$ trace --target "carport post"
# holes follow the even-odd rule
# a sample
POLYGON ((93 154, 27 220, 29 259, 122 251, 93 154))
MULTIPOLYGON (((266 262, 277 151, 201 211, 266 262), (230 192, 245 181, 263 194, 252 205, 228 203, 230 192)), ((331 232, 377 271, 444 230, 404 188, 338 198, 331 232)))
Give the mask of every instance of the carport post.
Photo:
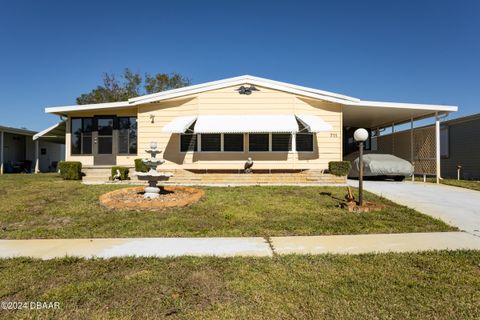
POLYGON ((36 175, 39 171, 39 143, 38 139, 36 140, 35 141, 35 167, 34 172, 36 175))
POLYGON ((4 171, 4 132, 2 131, 0 131, 0 175, 3 175, 4 171))
POLYGON ((436 183, 439 184, 440 182, 441 163, 440 160, 440 122, 438 114, 436 111, 435 115, 436 123, 435 121, 435 126, 436 146, 436 183))

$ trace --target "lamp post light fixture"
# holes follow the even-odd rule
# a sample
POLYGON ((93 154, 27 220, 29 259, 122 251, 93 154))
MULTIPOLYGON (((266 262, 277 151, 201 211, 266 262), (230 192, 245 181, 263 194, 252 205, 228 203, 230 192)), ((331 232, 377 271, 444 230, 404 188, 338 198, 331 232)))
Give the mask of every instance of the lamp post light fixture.
POLYGON ((363 128, 360 128, 354 131, 354 140, 359 143, 359 164, 358 162, 359 168, 359 206, 361 207, 363 204, 363 155, 364 143, 368 138, 369 136, 368 131, 363 128))

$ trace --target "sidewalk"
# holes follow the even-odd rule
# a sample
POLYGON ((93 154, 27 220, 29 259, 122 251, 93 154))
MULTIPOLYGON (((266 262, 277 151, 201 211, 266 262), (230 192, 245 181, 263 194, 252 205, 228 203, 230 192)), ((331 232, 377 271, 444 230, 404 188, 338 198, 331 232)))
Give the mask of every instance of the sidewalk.
POLYGON ((61 258, 67 256, 87 258, 97 257, 106 258, 130 256, 152 257, 183 256, 218 256, 222 257, 237 256, 259 256, 270 257, 276 254, 323 254, 327 253, 342 254, 350 254, 396 252, 411 252, 431 250, 450 250, 465 249, 480 250, 480 237, 463 232, 438 232, 433 233, 374 234, 356 235, 310 236, 276 237, 269 238, 270 243, 264 238, 259 237, 237 238, 142 238, 96 239, 50 239, 28 240, 0 240, 0 258, 23 257, 31 257, 43 259, 61 258))

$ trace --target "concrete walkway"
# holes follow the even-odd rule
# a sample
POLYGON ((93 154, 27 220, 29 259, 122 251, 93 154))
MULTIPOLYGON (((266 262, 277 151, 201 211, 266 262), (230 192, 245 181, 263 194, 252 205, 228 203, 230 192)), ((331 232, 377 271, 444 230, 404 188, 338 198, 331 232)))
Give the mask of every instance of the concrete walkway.
MULTIPOLYGON (((374 181, 364 181, 364 189, 377 194, 397 203, 413 208, 420 212, 442 220, 447 223, 467 232, 480 236, 480 192, 463 188, 444 185, 438 185, 433 183, 409 182, 374 181)), ((358 186, 358 180, 349 180, 348 183, 353 186, 358 186)))
POLYGON ((179 256, 185 255, 194 256, 218 256, 222 257, 237 256, 260 256, 269 257, 275 254, 320 254, 327 253, 348 254, 419 251, 432 250, 448 250, 467 249, 480 250, 480 237, 463 232, 440 232, 436 233, 373 234, 367 235, 300 236, 288 237, 273 237, 268 240, 260 237, 244 238, 137 238, 115 239, 56 239, 34 240, 0 240, 0 258, 23 257, 31 257, 43 259, 61 258, 67 256, 87 258, 97 257, 102 258, 122 257, 127 256, 156 257, 179 256))

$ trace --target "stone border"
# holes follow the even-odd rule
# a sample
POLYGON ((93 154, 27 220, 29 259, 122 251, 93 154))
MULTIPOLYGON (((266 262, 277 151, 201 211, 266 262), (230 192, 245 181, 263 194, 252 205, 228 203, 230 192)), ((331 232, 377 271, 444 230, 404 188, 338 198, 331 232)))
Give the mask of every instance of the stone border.
POLYGON ((100 203, 104 206, 111 209, 142 210, 155 210, 176 207, 184 207, 190 205, 199 201, 205 194, 204 190, 189 187, 177 186, 165 186, 165 190, 175 192, 176 189, 182 191, 192 194, 188 198, 177 201, 168 201, 164 202, 152 200, 145 201, 144 203, 132 202, 127 203, 119 201, 116 199, 111 198, 111 196, 129 192, 133 190, 137 192, 143 192, 145 187, 135 187, 125 188, 106 193, 100 196, 99 199, 100 203))

